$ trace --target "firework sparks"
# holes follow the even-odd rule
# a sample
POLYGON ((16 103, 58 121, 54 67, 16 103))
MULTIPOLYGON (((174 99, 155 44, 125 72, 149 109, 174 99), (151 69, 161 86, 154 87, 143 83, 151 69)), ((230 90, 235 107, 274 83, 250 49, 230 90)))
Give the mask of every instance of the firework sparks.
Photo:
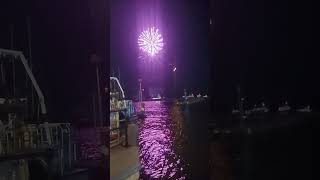
POLYGON ((162 49, 164 45, 162 36, 161 35, 159 32, 159 30, 153 27, 152 28, 148 28, 148 29, 143 31, 140 35, 138 39, 138 44, 141 50, 151 56, 153 56, 159 53, 162 49))

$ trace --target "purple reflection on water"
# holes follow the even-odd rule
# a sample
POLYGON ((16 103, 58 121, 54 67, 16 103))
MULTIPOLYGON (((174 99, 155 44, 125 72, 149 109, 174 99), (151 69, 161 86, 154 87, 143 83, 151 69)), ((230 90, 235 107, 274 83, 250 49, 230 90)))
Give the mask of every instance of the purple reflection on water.
POLYGON ((151 179, 186 179, 187 175, 186 170, 186 166, 179 150, 183 147, 184 137, 182 122, 183 120, 182 115, 179 108, 159 101, 152 101, 148 102, 145 102, 145 107, 146 119, 139 121, 139 152, 141 168, 141 174, 142 178, 151 179))
POLYGON ((101 133, 98 129, 88 127, 88 128, 82 127, 84 128, 78 128, 74 129, 74 140, 77 144, 78 148, 78 153, 77 158, 80 160, 101 160, 103 156, 101 152, 100 147, 103 143, 101 137, 101 133))

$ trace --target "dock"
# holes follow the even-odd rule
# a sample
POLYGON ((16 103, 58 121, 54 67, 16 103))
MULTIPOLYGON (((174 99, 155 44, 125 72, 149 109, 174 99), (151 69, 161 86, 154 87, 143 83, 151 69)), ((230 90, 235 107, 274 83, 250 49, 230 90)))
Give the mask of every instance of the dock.
POLYGON ((138 146, 130 146, 128 147, 118 146, 113 148, 112 148, 110 152, 110 179, 113 180, 136 180, 139 178, 139 174, 140 166, 139 159, 138 146))

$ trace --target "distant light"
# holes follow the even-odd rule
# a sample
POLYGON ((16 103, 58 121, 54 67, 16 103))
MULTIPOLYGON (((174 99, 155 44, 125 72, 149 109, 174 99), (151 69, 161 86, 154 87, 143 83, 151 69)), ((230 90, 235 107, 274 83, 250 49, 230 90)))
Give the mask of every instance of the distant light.
POLYGON ((152 28, 148 28, 148 29, 143 31, 140 35, 138 39, 138 44, 140 48, 143 52, 146 52, 149 56, 153 56, 159 53, 162 49, 164 45, 162 36, 161 35, 159 32, 159 30, 153 27, 152 28))
POLYGON ((161 97, 153 97, 152 100, 161 100, 161 97))
POLYGON ((212 21, 210 17, 210 25, 212 25, 212 21))
POLYGON ((176 71, 176 67, 172 70, 175 72, 176 71))

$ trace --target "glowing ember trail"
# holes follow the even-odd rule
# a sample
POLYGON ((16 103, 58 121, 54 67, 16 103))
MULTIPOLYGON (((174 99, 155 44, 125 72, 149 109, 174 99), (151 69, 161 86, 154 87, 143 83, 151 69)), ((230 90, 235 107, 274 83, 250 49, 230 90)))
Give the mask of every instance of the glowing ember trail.
POLYGON ((162 36, 161 35, 159 32, 159 30, 153 27, 152 28, 148 28, 148 29, 143 31, 140 35, 138 39, 138 44, 140 49, 144 52, 151 56, 153 56, 159 53, 162 49, 164 45, 162 36))

